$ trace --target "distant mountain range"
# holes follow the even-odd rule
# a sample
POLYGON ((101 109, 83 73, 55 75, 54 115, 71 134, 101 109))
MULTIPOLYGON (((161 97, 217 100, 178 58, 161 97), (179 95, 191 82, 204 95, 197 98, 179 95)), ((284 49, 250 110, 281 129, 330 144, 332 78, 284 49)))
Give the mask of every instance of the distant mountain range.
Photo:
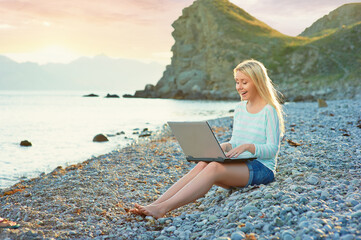
POLYGON ((134 97, 194 99, 240 99, 235 89, 232 70, 241 61, 252 58, 263 62, 268 70, 270 77, 288 101, 309 100, 314 100, 318 98, 335 99, 348 98, 361 98, 361 3, 345 4, 318 20, 297 37, 288 36, 281 33, 255 18, 242 9, 226 0, 195 0, 192 5, 184 9, 182 15, 172 24, 174 28, 173 35, 175 43, 172 47, 173 56, 171 61, 159 82, 154 86, 148 84, 144 89, 136 92, 134 97))
POLYGON ((96 90, 103 91, 133 91, 142 87, 147 83, 156 83, 162 75, 165 66, 155 63, 146 64, 135 60, 125 59, 115 59, 102 55, 91 57, 82 57, 68 64, 51 63, 43 65, 29 62, 23 63, 18 63, 4 56, 0 56, 0 90, 87 90, 92 91, 96 90))

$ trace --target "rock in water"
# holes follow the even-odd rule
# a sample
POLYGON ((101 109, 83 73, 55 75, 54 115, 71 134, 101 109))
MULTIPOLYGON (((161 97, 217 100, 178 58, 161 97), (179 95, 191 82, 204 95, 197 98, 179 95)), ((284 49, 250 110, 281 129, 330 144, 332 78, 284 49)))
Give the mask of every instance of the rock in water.
POLYGON ((100 134, 96 135, 93 139, 93 142, 102 142, 109 141, 107 137, 106 136, 102 134, 100 134))
POLYGON ((91 94, 85 95, 82 96, 84 97, 98 97, 100 96, 92 93, 91 94))
POLYGON ((26 146, 27 147, 32 146, 32 143, 27 140, 23 140, 25 141, 21 141, 20 146, 26 146))
POLYGON ((115 94, 109 94, 109 93, 104 97, 107 98, 119 98, 119 96, 115 94))
POLYGON ((151 134, 152 132, 147 130, 142 132, 141 132, 139 136, 140 137, 146 137, 151 136, 151 134))
POLYGON ((319 108, 326 107, 328 106, 325 100, 321 99, 318 99, 318 106, 319 108))

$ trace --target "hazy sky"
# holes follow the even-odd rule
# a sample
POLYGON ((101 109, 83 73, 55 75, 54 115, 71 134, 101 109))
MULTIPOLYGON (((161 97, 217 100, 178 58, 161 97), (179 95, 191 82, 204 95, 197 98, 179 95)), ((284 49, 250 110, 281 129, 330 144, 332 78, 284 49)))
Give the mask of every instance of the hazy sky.
MULTIPOLYGON (((171 47, 174 43, 171 33, 174 29, 170 26, 181 14, 183 8, 192 4, 193 0, 58 0, 0 0, 0 54, 8 56, 18 61, 32 61, 41 63, 52 62, 67 62, 81 56, 92 56, 102 54, 117 58, 125 58, 138 59, 142 61, 154 61, 164 64, 170 63, 171 47)), ((337 0, 232 0, 230 1, 242 8, 250 14, 284 34, 296 36, 318 19, 343 4, 356 1, 337 0)))

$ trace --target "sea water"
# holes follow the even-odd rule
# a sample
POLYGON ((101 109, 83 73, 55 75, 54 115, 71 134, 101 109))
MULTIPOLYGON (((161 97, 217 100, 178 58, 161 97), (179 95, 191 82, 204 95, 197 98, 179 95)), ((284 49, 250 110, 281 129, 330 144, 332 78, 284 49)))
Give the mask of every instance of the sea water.
MULTIPOLYGON (((35 177, 44 172, 49 172, 58 166, 65 166, 84 161, 92 157, 100 155, 125 146, 138 137, 134 132, 147 128, 151 131, 159 130, 168 121, 180 121, 203 120, 233 115, 228 111, 235 108, 236 101, 217 101, 158 99, 121 98, 103 98, 107 93, 94 92, 100 97, 81 97, 90 92, 70 92, 0 91, 0 188, 7 188, 20 180, 35 177), (109 138, 109 142, 98 143, 93 141, 93 137, 99 133, 115 135, 109 138), (32 143, 32 147, 20 147, 21 140, 27 140, 32 143), (123 131, 126 134, 116 135, 123 131)), ((122 93, 115 93, 122 97, 122 93)))

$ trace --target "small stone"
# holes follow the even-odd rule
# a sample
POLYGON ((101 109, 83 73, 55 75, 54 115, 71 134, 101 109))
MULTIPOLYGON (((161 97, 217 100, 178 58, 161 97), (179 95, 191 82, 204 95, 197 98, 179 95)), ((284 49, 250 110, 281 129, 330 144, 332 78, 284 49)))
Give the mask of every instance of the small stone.
POLYGON ((230 223, 224 228, 228 229, 237 228, 238 225, 235 223, 230 223))
POLYGON ((266 195, 265 193, 264 199, 272 199, 273 198, 273 194, 269 193, 267 193, 266 195))
POLYGON ((309 225, 310 227, 310 222, 306 221, 301 221, 303 222, 299 222, 298 226, 302 229, 307 228, 309 225))
POLYGON ((147 216, 144 218, 148 221, 154 221, 154 218, 151 216, 147 216))
POLYGON ((307 183, 308 183, 312 185, 317 185, 317 184, 319 180, 317 179, 319 178, 313 175, 306 179, 307 183))
POLYGON ((352 207, 354 207, 360 203, 358 201, 354 199, 350 199, 349 202, 351 203, 352 207))
POLYGON ((91 94, 85 95, 82 96, 84 97, 99 97, 99 95, 92 93, 91 94))
POLYGON ((28 192, 24 194, 24 197, 31 197, 32 195, 32 194, 28 192))
POLYGON ((321 199, 323 200, 327 200, 330 196, 329 192, 327 190, 323 190, 321 193, 321 199))
POLYGON ((158 220, 159 224, 165 224, 167 219, 168 218, 159 218, 158 220))
POLYGON ((231 213, 227 216, 229 222, 233 222, 237 221, 239 217, 239 213, 235 212, 231 213))
POLYGON ((303 204, 307 204, 309 201, 307 198, 303 197, 302 196, 299 200, 300 203, 303 204))
POLYGON ((237 231, 237 232, 232 233, 231 238, 231 240, 242 240, 246 238, 246 237, 245 233, 241 231, 237 231))
POLYGON ((104 97, 107 98, 120 98, 119 95, 113 94, 109 94, 109 93, 104 97))
POLYGON ((343 236, 339 239, 344 240, 352 240, 356 239, 356 236, 352 234, 348 234, 343 236))
POLYGON ((28 147, 32 146, 32 143, 27 140, 23 140, 22 142, 21 140, 20 146, 23 146, 28 147))
POLYGON ((144 131, 140 133, 139 137, 146 137, 151 136, 152 132, 147 130, 148 131, 144 131))
POLYGON ((176 228, 175 226, 172 226, 168 228, 165 230, 168 232, 173 232, 177 229, 176 228))
POLYGON ((33 230, 28 230, 25 234, 26 238, 35 238, 39 235, 33 230))
POLYGON ((93 142, 102 142, 109 141, 107 137, 106 136, 102 134, 100 134, 96 135, 93 139, 93 142))
POLYGON ((361 210, 361 203, 355 206, 354 207, 353 209, 356 211, 361 210))
POLYGON ((259 211, 257 207, 256 208, 253 204, 249 203, 251 204, 248 204, 242 208, 242 211, 245 213, 247 213, 251 211, 259 211))
POLYGON ((293 240, 295 237, 295 232, 292 230, 285 230, 284 232, 283 230, 281 234, 282 238, 282 239, 287 240, 293 240))
POLYGON ((204 221, 198 222, 196 223, 197 227, 202 227, 206 224, 207 220, 202 220, 204 221))
POLYGON ((154 239, 157 240, 165 240, 169 239, 167 236, 161 235, 156 238, 154 239))
POLYGON ((289 184, 293 183, 293 179, 290 177, 289 177, 284 181, 289 184))
POLYGON ((215 222, 218 218, 218 217, 214 215, 210 215, 208 218, 209 222, 215 222))
POLYGON ((274 221, 274 224, 277 226, 281 226, 285 223, 278 217, 276 217, 274 221))
POLYGON ((361 216, 361 210, 358 211, 352 214, 351 215, 352 218, 360 218, 361 216))

